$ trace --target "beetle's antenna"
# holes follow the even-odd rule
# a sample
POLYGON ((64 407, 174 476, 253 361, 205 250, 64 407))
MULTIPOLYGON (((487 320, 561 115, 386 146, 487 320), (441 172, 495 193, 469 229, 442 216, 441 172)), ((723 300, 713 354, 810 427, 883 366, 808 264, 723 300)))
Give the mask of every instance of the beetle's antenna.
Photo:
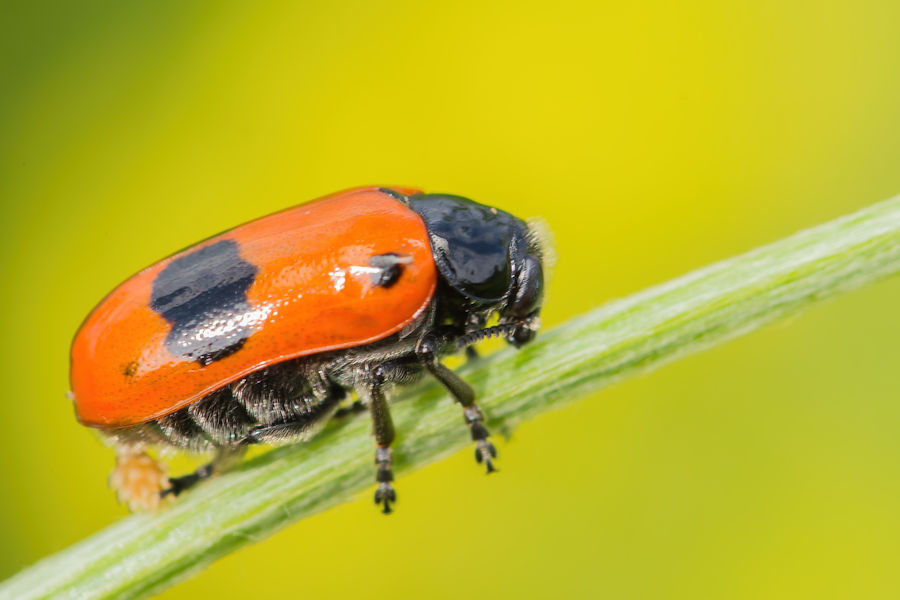
POLYGON ((517 323, 505 323, 470 332, 457 339, 456 344, 458 351, 473 344, 488 338, 504 335, 510 335, 515 331, 519 324, 517 323))

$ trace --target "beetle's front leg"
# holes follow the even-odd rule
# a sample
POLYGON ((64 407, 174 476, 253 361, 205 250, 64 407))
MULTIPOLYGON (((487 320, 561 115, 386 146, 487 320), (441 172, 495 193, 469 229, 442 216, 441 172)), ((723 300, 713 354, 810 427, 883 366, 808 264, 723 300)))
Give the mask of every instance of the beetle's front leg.
POLYGON ((484 424, 483 414, 476 404, 474 392, 469 384, 450 369, 440 363, 438 355, 440 344, 439 338, 432 334, 427 334, 417 344, 415 351, 419 361, 450 393, 463 407, 465 421, 469 427, 472 438, 476 443, 475 457, 477 462, 485 464, 486 472, 490 473, 496 470, 493 464, 493 459, 497 457, 496 449, 489 439, 489 432, 484 424))
POLYGON ((396 502, 396 493, 393 486, 392 455, 391 445, 395 436, 395 432, 386 398, 383 390, 386 379, 384 371, 381 367, 374 367, 371 371, 371 376, 366 389, 376 445, 375 455, 377 488, 374 497, 375 503, 383 506, 382 512, 388 514, 392 512, 391 504, 396 502))

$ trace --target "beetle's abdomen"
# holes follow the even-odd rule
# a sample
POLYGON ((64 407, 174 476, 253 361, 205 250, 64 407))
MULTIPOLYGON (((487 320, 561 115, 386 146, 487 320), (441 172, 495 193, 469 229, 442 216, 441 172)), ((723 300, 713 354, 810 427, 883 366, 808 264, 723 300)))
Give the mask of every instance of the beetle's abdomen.
MULTIPOLYGON (((344 389, 330 382, 321 382, 328 388, 315 394, 304 370, 305 357, 283 362, 253 373, 244 378, 220 388, 187 406, 155 420, 109 431, 120 445, 149 444, 200 452, 219 447, 240 446, 245 443, 253 430, 288 423, 292 424, 292 439, 312 432, 330 415, 346 394, 344 389)), ((279 439, 267 439, 275 443, 279 439)))

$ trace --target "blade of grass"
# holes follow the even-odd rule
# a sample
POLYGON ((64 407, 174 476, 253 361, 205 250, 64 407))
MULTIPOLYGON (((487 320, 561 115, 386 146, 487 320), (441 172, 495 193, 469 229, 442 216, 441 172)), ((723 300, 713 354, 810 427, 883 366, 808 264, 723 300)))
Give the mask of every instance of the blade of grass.
MULTIPOLYGON (((555 408, 619 380, 737 336, 809 305, 900 271, 900 198, 895 198, 731 259, 726 260, 583 315, 544 335, 521 351, 505 350, 461 369, 475 388, 492 427, 499 431, 541 412, 555 408)), ((372 447, 366 418, 333 423, 309 443, 277 449, 246 463, 241 468, 198 487, 160 515, 133 515, 25 570, 0 585, 0 598, 107 598, 144 596, 171 586, 231 551, 262 539, 290 523, 344 501, 373 483, 372 447)), ((405 390, 392 411, 400 437, 395 447, 396 466, 401 473, 434 461, 471 444, 459 409, 434 385, 405 390)))

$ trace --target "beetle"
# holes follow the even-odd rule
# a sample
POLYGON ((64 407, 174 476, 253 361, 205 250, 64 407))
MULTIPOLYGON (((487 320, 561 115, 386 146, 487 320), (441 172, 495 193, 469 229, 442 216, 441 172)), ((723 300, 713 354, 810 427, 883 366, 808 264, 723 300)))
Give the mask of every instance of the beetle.
POLYGON ((426 193, 410 188, 365 187, 344 191, 252 221, 198 243, 144 269, 117 287, 90 313, 74 337, 71 354, 71 395, 78 421, 101 431, 114 447, 118 459, 109 483, 133 510, 154 509, 163 496, 175 496, 236 461, 250 444, 290 442, 306 438, 334 414, 353 409, 341 406, 350 391, 357 395, 356 407, 367 407, 373 424, 377 488, 373 500, 388 514, 395 503, 391 446, 394 435, 386 394, 388 386, 408 384, 430 373, 459 402, 476 448, 476 460, 492 472, 496 453, 471 386, 441 362, 444 356, 467 349, 485 337, 500 336, 517 348, 535 338, 543 299, 545 245, 535 227, 504 211, 459 196, 426 193), (214 453, 213 461, 187 475, 169 478, 166 466, 145 453, 150 447, 214 453))

